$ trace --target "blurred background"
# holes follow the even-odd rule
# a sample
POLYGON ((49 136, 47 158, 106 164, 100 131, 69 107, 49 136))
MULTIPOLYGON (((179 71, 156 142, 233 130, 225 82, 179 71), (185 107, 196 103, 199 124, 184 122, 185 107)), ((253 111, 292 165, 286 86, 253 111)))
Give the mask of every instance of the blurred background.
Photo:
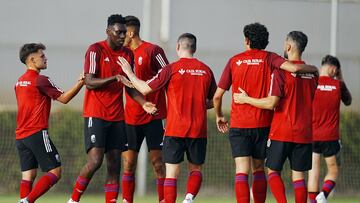
MULTIPOLYGON (((360 48, 358 38, 360 34, 360 0, 238 0, 183 0, 179 1, 163 0, 107 0, 103 1, 69 0, 56 1, 40 0, 24 1, 0 0, 0 59, 1 63, 0 90, 0 167, 8 169, 0 171, 0 194, 17 191, 20 176, 18 159, 14 144, 14 130, 16 126, 16 101, 13 88, 18 77, 25 71, 25 67, 19 60, 18 52, 22 44, 32 42, 40 42, 47 45, 48 69, 41 73, 49 76, 56 84, 66 90, 73 85, 82 71, 85 52, 89 45, 106 38, 105 32, 107 19, 111 14, 133 15, 138 17, 142 22, 141 33, 143 39, 160 45, 164 49, 169 61, 176 61, 175 45, 178 35, 189 31, 198 37, 198 49, 196 56, 210 66, 218 80, 228 59, 237 53, 244 51, 242 29, 248 23, 259 22, 267 26, 270 33, 270 42, 267 49, 282 55, 283 51, 283 44, 286 34, 294 30, 301 30, 310 38, 303 57, 307 63, 319 66, 322 57, 327 54, 336 54, 340 59, 345 80, 353 96, 353 105, 342 109, 342 121, 341 125, 343 144, 342 156, 343 172, 335 190, 341 195, 359 195, 360 181, 360 174, 357 169, 360 165, 360 148, 358 144, 360 140, 359 126, 360 82, 360 48)), ((81 110, 84 90, 65 108, 55 102, 51 120, 50 135, 59 149, 64 167, 64 177, 53 191, 70 193, 72 185, 84 161, 85 156, 83 143, 81 110)), ((209 141, 204 183, 201 193, 208 194, 233 194, 233 183, 234 169, 229 146, 226 136, 220 136, 215 127, 212 111, 209 111, 209 141)), ((155 193, 154 180, 151 169, 145 165, 145 180, 142 194, 155 193)), ((104 166, 90 185, 89 191, 101 193, 104 177, 104 166)), ((231 98, 227 93, 224 104, 225 109, 229 109, 231 98)), ((183 185, 186 180, 185 168, 179 184, 183 185)), ((283 171, 284 177, 288 177, 288 184, 291 189, 289 171, 283 171)))

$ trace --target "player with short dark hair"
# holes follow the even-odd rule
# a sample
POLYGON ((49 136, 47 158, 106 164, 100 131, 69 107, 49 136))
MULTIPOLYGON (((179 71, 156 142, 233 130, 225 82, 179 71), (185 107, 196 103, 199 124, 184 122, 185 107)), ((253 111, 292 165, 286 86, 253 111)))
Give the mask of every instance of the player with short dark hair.
POLYGON ((339 60, 335 56, 327 55, 322 59, 319 79, 313 102, 313 143, 312 168, 309 172, 308 186, 310 203, 322 203, 327 202, 327 198, 329 194, 333 189, 337 178, 339 174, 339 167, 340 163, 338 159, 341 146, 340 141, 339 123, 340 117, 340 105, 341 101, 347 106, 351 105, 352 99, 351 94, 347 88, 343 78, 339 60), (320 194, 319 193, 320 160, 322 154, 324 156, 327 167, 327 173, 324 180, 320 194))
MULTIPOLYGON (((123 47, 126 32, 125 19, 120 15, 117 14, 109 16, 106 31, 107 35, 107 39, 90 45, 86 53, 84 67, 86 91, 85 90, 84 109, 83 116, 85 121, 84 125, 85 147, 87 154, 87 162, 81 170, 74 187, 71 199, 67 202, 79 202, 81 196, 86 189, 90 180, 101 165, 105 154, 107 163, 107 175, 104 188, 105 192, 105 198, 107 203, 116 202, 118 196, 119 186, 120 167, 121 153, 127 149, 125 145, 127 141, 125 130, 123 100, 123 92, 124 84, 131 86, 124 76, 125 75, 121 69, 116 63, 117 57, 124 57, 132 66, 134 57, 130 49, 123 47)), ((127 93, 135 99, 147 111, 153 112, 155 109, 154 104, 145 101, 139 92, 132 88, 126 88, 127 93)))
MULTIPOLYGON (((128 146, 128 151, 123 153, 124 171, 122 179, 122 193, 124 202, 132 203, 135 189, 135 176, 138 154, 142 143, 145 137, 149 153, 150 161, 152 164, 157 180, 156 179, 159 202, 163 202, 164 196, 163 191, 163 187, 165 176, 165 167, 162 161, 161 151, 163 143, 163 136, 164 132, 163 128, 162 119, 166 119, 166 101, 164 89, 145 95, 146 100, 156 104, 159 112, 155 115, 151 115, 144 111, 142 107, 127 94, 126 94, 125 117, 128 146)), ((162 68, 169 63, 162 48, 151 43, 145 41, 140 38, 140 22, 138 18, 134 16, 125 16, 127 31, 124 45, 133 51, 134 57, 135 68, 134 72, 138 78, 145 81, 150 79, 158 73, 162 68)))
MULTIPOLYGON (((269 34, 266 27, 259 23, 254 23, 245 26, 243 31, 245 40, 244 44, 247 50, 230 58, 223 72, 214 97, 214 108, 216 115, 216 121, 219 132, 226 133, 228 130, 228 124, 222 112, 222 98, 225 92, 232 86, 232 93, 239 93, 239 87, 248 92, 252 97, 261 98, 270 95, 274 84, 272 74, 274 70, 283 69, 290 72, 309 71, 316 71, 316 67, 310 66, 303 64, 295 64, 288 61, 276 54, 264 50, 268 43, 268 38, 269 34)), ((266 154, 266 144, 273 114, 272 110, 261 109, 247 104, 243 105, 239 105, 233 101, 231 107, 229 140, 231 145, 233 158, 234 158, 236 167, 235 188, 237 202, 250 202, 250 195, 248 181, 248 175, 252 170, 253 176, 252 191, 255 203, 265 202, 266 198, 267 184, 264 169, 264 162, 266 154)))
POLYGON ((191 203, 198 193, 201 185, 202 179, 201 168, 205 161, 207 137, 207 116, 206 112, 207 108, 212 108, 212 98, 216 88, 216 83, 211 68, 192 56, 196 50, 196 38, 193 34, 185 33, 178 38, 176 49, 179 60, 162 68, 156 76, 146 82, 137 78, 124 58, 120 58, 118 62, 128 76, 135 88, 145 95, 165 87, 168 100, 168 111, 163 150, 163 157, 166 167, 166 178, 164 184, 164 195, 166 203, 175 203, 177 194, 177 180, 180 170, 180 164, 184 159, 184 153, 186 153, 189 164, 189 178, 187 184, 187 193, 183 203, 191 203))
MULTIPOLYGON (((282 170, 284 162, 289 159, 292 172, 292 178, 296 203, 306 203, 307 199, 307 193, 305 181, 305 172, 311 169, 312 137, 312 102, 316 87, 316 76, 312 73, 291 73, 277 69, 273 71, 272 80, 272 88, 270 89, 269 96, 263 98, 259 98, 255 95, 247 94, 244 90, 240 89, 241 93, 234 93, 234 102, 240 105, 251 105, 258 108, 272 110, 275 108, 269 135, 266 163, 268 169, 269 183, 271 190, 278 203, 286 203, 285 188, 280 174, 282 170)), ((304 64, 301 57, 307 42, 307 36, 303 33, 299 31, 293 31, 288 34, 285 41, 284 52, 284 56, 293 63, 298 64, 304 64)))
POLYGON ((80 90, 84 83, 82 75, 76 84, 68 91, 64 92, 60 89, 47 77, 40 74, 41 70, 47 69, 47 59, 44 51, 46 48, 43 44, 37 43, 29 43, 22 46, 20 50, 20 61, 26 65, 27 70, 18 80, 15 86, 15 90, 18 108, 16 135, 16 146, 19 154, 22 174, 22 178, 20 186, 20 203, 32 203, 50 189, 61 178, 61 163, 59 154, 48 134, 48 123, 51 106, 51 98, 65 104, 69 102, 80 90), (39 164, 43 172, 47 172, 38 181, 33 188, 33 182, 36 177, 39 164))

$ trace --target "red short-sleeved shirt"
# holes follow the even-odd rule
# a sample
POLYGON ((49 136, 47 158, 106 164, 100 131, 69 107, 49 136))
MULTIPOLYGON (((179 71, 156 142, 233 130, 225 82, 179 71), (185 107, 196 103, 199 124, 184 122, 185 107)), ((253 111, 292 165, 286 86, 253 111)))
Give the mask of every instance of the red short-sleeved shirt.
POLYGON ((341 81, 325 76, 321 76, 318 81, 318 85, 315 94, 313 102, 313 137, 314 141, 333 141, 338 140, 340 136, 339 129, 339 117, 341 98, 341 81))
MULTIPOLYGON (((124 84, 118 82, 114 82, 106 86, 92 90, 88 89, 85 90, 85 94, 83 112, 83 117, 93 117, 102 119, 108 121, 119 121, 124 120, 123 93, 124 84)), ((84 73, 94 74, 96 78, 106 78, 120 74, 126 76, 117 62, 119 56, 124 57, 128 61, 131 66, 133 66, 133 55, 132 51, 125 47, 122 47, 117 50, 112 50, 108 45, 106 41, 102 41, 91 45, 88 49, 85 58, 84 73)))
MULTIPOLYGON (((157 74, 159 70, 167 65, 168 61, 162 48, 156 45, 152 44, 148 42, 143 42, 137 49, 133 50, 134 57, 135 61, 135 67, 134 71, 136 75, 139 79, 147 81, 157 74)), ((148 123, 152 120, 159 119, 166 119, 166 100, 164 88, 160 90, 152 93, 145 96, 145 99, 155 104, 158 109, 158 115, 151 115, 145 112, 141 106, 126 93, 125 117, 126 124, 136 125, 140 125, 148 123)))
POLYGON ((211 69, 206 65, 200 61, 194 58, 182 58, 177 61, 163 68, 158 74, 148 81, 148 85, 155 91, 165 86, 168 100, 168 106, 167 119, 165 131, 165 136, 169 136, 185 138, 207 138, 207 114, 206 99, 212 99, 216 89, 216 83, 211 69))
MULTIPOLYGON (((279 68, 286 60, 274 53, 261 50, 253 50, 249 50, 234 56, 230 59, 225 67, 218 85, 218 87, 227 90, 232 86, 232 93, 239 93, 239 87, 246 91, 250 97, 259 98, 267 97, 271 88, 271 75, 274 69, 279 68)), ((270 127, 273 112, 269 110, 260 109, 247 104, 236 104, 232 99, 232 103, 230 117, 230 128, 251 128, 270 127)))
POLYGON ((63 93, 48 77, 41 75, 37 72, 33 70, 27 70, 18 80, 15 86, 15 91, 17 102, 18 107, 17 122, 16 135, 16 139, 22 139, 28 137, 37 132, 44 129, 48 129, 48 122, 51 106, 51 99, 56 99, 63 93))
MULTIPOLYGON (((277 89, 281 90, 279 95, 281 98, 278 105, 275 109, 269 136, 270 139, 284 142, 303 143, 312 143, 312 103, 316 87, 316 77, 312 74, 297 74, 284 71, 280 71, 278 76, 276 73, 273 77, 280 77, 275 80, 279 80, 277 89)), ((305 62, 299 61, 294 61, 293 63, 303 64, 305 62)))

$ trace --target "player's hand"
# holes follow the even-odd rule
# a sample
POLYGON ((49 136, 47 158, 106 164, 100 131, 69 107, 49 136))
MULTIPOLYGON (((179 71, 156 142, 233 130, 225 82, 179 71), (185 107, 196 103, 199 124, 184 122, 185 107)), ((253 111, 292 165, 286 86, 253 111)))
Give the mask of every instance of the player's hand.
POLYGON ((126 59, 122 57, 118 57, 117 63, 121 66, 123 71, 127 74, 132 72, 132 69, 130 65, 126 59))
POLYGON ((158 110, 156 107, 156 105, 150 102, 145 102, 142 107, 143 107, 143 108, 147 113, 152 115, 156 115, 158 110))
POLYGON ((228 123, 225 118, 226 117, 216 117, 216 124, 218 129, 221 133, 225 133, 227 132, 229 127, 228 128, 228 123))
POLYGON ((343 81, 343 77, 341 69, 337 69, 336 76, 337 79, 341 81, 343 81))
POLYGON ((117 80, 117 81, 122 83, 126 86, 130 88, 134 88, 133 83, 132 85, 131 81, 130 81, 124 76, 119 74, 115 76, 117 80))
POLYGON ((80 83, 82 85, 86 84, 85 83, 85 77, 84 73, 81 73, 79 76, 78 81, 77 79, 78 83, 80 83))
POLYGON ((247 100, 248 95, 244 90, 239 87, 238 90, 239 88, 240 93, 234 93, 233 96, 234 102, 238 104, 245 104, 246 102, 246 98, 247 100))

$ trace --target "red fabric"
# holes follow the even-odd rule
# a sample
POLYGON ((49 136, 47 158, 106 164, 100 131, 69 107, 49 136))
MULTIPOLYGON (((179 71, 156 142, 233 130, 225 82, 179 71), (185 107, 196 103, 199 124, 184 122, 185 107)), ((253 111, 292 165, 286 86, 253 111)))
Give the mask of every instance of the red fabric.
POLYGON ((249 203, 250 201, 250 192, 248 182, 248 175, 243 173, 237 173, 235 179, 235 191, 237 202, 238 203, 249 203))
POLYGON ((27 137, 41 130, 48 128, 48 122, 51 106, 51 99, 57 99, 63 92, 57 86, 52 83, 48 77, 41 75, 37 72, 33 70, 27 70, 18 80, 15 86, 15 90, 18 108, 17 118, 16 139, 22 139, 27 137))
POLYGON ((197 195, 200 189, 202 181, 202 173, 199 171, 191 171, 189 175, 187 185, 187 189, 186 193, 188 194, 189 193, 195 196, 197 195))
MULTIPOLYGON (((105 87, 92 90, 86 88, 85 92, 83 117, 93 117, 102 119, 108 121, 119 121, 124 120, 123 93, 124 84, 118 82, 113 82, 105 87)), ((117 63, 118 57, 124 57, 133 67, 133 53, 127 48, 123 47, 115 51, 110 48, 105 41, 101 41, 94 44, 89 47, 85 56, 84 73, 94 74, 96 78, 107 78, 119 74, 126 76, 119 65, 117 63)))
POLYGON ((164 184, 164 195, 165 203, 174 203, 176 202, 177 192, 177 179, 173 178, 166 178, 164 184))
POLYGON ((316 196, 320 193, 318 192, 309 192, 308 195, 310 202, 311 203, 317 203, 316 198, 316 196))
POLYGON ((163 200, 164 200, 164 184, 165 178, 158 178, 157 181, 157 186, 158 198, 159 202, 163 200))
POLYGON ((73 191, 71 199, 74 201, 79 202, 80 199, 82 194, 83 194, 87 187, 90 180, 91 179, 84 178, 80 176, 79 176, 76 181, 73 191))
POLYGON ((334 141, 339 139, 339 118, 341 95, 341 82, 338 80, 329 77, 321 76, 318 81, 318 85, 315 94, 313 102, 313 137, 314 141, 334 141))
POLYGON ((125 199, 130 203, 134 202, 133 201, 135 186, 135 177, 133 173, 124 173, 122 179, 122 191, 123 199, 125 199))
POLYGON ((30 193, 32 189, 32 186, 33 182, 31 181, 25 180, 21 180, 20 187, 20 198, 22 199, 28 196, 30 193))
POLYGON ((58 180, 57 176, 49 172, 42 176, 36 184, 28 196, 28 199, 29 203, 32 203, 49 190, 58 180))
MULTIPOLYGON (((166 66, 169 63, 162 48, 156 45, 147 42, 143 42, 140 46, 133 51, 135 63, 135 67, 134 71, 137 77, 142 80, 146 81, 150 79, 157 74, 159 70, 166 66)), ((164 88, 160 90, 152 93, 145 96, 146 100, 155 104, 158 109, 158 115, 151 115, 145 112, 141 106, 126 93, 125 117, 126 124, 136 125, 140 125, 148 123, 153 120, 166 118, 166 101, 164 88)))
POLYGON ((279 173, 275 172, 269 174, 269 183, 271 191, 277 202, 278 203, 287 203, 285 192, 285 187, 283 182, 279 173))
POLYGON ((106 199, 105 203, 112 203, 117 202, 118 195, 119 191, 119 184, 117 183, 113 184, 105 184, 104 188, 105 192, 105 201, 106 199))
POLYGON ((307 190, 305 182, 305 180, 298 180, 293 182, 295 198, 295 202, 298 203, 307 203, 307 190))
POLYGON ((154 77, 147 82, 150 88, 155 91, 165 86, 168 100, 168 109, 167 120, 165 130, 165 135, 186 138, 207 138, 207 115, 206 100, 212 98, 216 90, 216 83, 212 72, 210 68, 200 61, 194 58, 190 59, 186 58, 182 58, 175 62, 165 67, 154 77))
POLYGON ((253 178, 252 191, 254 202, 255 203, 265 203, 267 190, 267 182, 266 177, 264 171, 258 171, 253 173, 253 178))
MULTIPOLYGON (((312 103, 316 87, 316 77, 312 74, 296 74, 284 71, 280 75, 284 82, 277 84, 282 84, 283 87, 278 88, 283 90, 282 96, 284 95, 280 100, 278 105, 275 109, 269 136, 270 139, 284 142, 303 143, 312 143, 312 103)), ((305 62, 299 61, 294 61, 293 63, 303 64, 305 62)))
MULTIPOLYGON (((239 93, 239 87, 247 92, 250 97, 259 98, 267 97, 269 93, 271 76, 273 70, 280 67, 286 60, 274 53, 261 50, 249 50, 232 57, 228 62, 222 74, 218 87, 229 91, 231 85, 232 87, 232 93, 239 93)), ((232 101, 230 117, 230 128, 251 128, 270 127, 272 116, 272 111, 262 109, 246 104, 237 104, 232 101)))

